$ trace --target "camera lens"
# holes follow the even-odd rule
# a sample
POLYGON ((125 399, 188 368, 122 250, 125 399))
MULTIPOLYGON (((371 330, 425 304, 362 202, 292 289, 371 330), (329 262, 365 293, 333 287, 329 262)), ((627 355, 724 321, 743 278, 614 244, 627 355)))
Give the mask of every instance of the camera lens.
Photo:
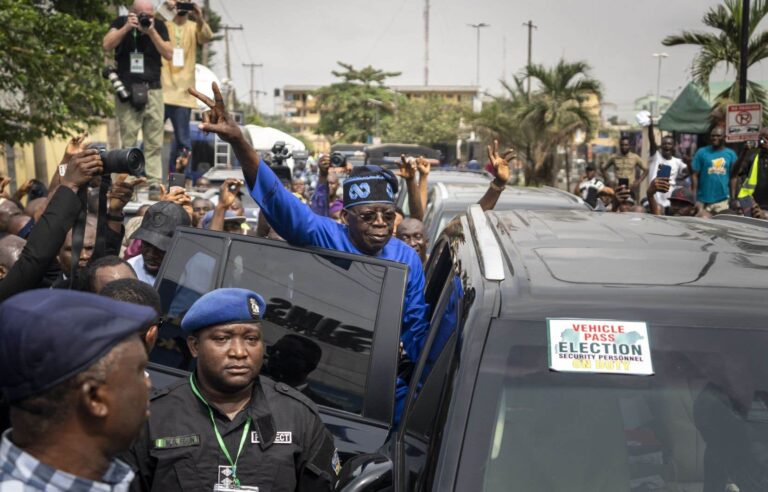
POLYGON ((344 166, 346 162, 346 158, 345 157, 342 153, 338 152, 333 152, 331 155, 331 165, 335 167, 342 167, 344 166))
POLYGON ((137 148, 129 148, 125 149, 118 149, 110 151, 102 151, 100 155, 103 165, 103 174, 114 173, 127 173, 133 176, 139 176, 143 174, 145 161, 144 156, 141 150, 137 148))

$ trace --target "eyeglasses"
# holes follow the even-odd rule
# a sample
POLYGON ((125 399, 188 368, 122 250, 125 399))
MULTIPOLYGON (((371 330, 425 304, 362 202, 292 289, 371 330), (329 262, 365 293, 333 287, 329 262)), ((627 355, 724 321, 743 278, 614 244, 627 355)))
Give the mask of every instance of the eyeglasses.
POLYGON ((396 219, 397 215, 395 211, 368 211, 360 213, 359 214, 349 209, 346 210, 357 217, 361 221, 369 224, 375 222, 378 216, 381 215, 383 221, 389 223, 393 223, 396 219))

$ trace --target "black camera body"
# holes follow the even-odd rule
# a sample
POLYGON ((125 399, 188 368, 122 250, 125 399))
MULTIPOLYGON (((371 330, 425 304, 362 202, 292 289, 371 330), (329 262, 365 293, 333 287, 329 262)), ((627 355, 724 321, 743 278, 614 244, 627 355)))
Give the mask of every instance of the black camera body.
POLYGON ((284 161, 292 157, 292 153, 286 146, 285 142, 281 141, 276 141, 271 150, 273 164, 282 165, 284 161))
POLYGON ((138 14, 138 19, 140 26, 141 26, 146 29, 150 27, 152 23, 152 19, 151 16, 144 12, 142 12, 138 14))
POLYGON ((331 166, 336 167, 342 167, 346 166, 347 160, 346 156, 342 152, 335 151, 330 155, 331 166))
POLYGON ((144 175, 144 168, 145 160, 143 152, 138 148, 127 148, 108 151, 104 145, 93 144, 89 148, 99 149, 99 155, 103 165, 103 170, 102 175, 108 175, 112 173, 126 173, 136 177, 144 175))
POLYGON ((110 82, 115 93, 118 97, 121 102, 127 102, 131 96, 129 91, 120 79, 115 68, 111 66, 108 66, 103 69, 102 76, 110 82))

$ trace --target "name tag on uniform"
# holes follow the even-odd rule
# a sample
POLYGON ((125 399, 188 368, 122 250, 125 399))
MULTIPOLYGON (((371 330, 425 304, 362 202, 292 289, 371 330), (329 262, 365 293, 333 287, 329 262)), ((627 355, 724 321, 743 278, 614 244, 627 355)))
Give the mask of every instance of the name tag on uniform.
POLYGON ((198 446, 200 443, 199 435, 193 434, 194 435, 179 436, 160 438, 153 440, 154 449, 167 449, 194 446, 198 446))
POLYGON ((184 49, 179 47, 173 49, 173 55, 172 62, 174 67, 184 67, 184 49))
POLYGON ((135 52, 130 54, 130 72, 134 74, 144 74, 144 54, 142 53, 135 52))
MULTIPOLYGON (((292 431, 286 431, 280 432, 280 431, 276 433, 274 444, 292 444, 292 431)), ((260 443, 258 433, 254 431, 255 432, 251 432, 251 442, 256 444, 260 443)))

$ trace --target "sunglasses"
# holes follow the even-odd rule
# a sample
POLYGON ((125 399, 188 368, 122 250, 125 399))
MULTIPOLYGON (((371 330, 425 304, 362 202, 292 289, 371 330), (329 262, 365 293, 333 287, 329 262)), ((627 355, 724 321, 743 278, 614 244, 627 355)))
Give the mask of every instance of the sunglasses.
POLYGON ((359 214, 349 209, 347 209, 348 212, 357 217, 361 221, 369 224, 375 222, 378 216, 381 215, 384 222, 393 223, 396 219, 397 215, 395 211, 368 211, 360 213, 359 214))

